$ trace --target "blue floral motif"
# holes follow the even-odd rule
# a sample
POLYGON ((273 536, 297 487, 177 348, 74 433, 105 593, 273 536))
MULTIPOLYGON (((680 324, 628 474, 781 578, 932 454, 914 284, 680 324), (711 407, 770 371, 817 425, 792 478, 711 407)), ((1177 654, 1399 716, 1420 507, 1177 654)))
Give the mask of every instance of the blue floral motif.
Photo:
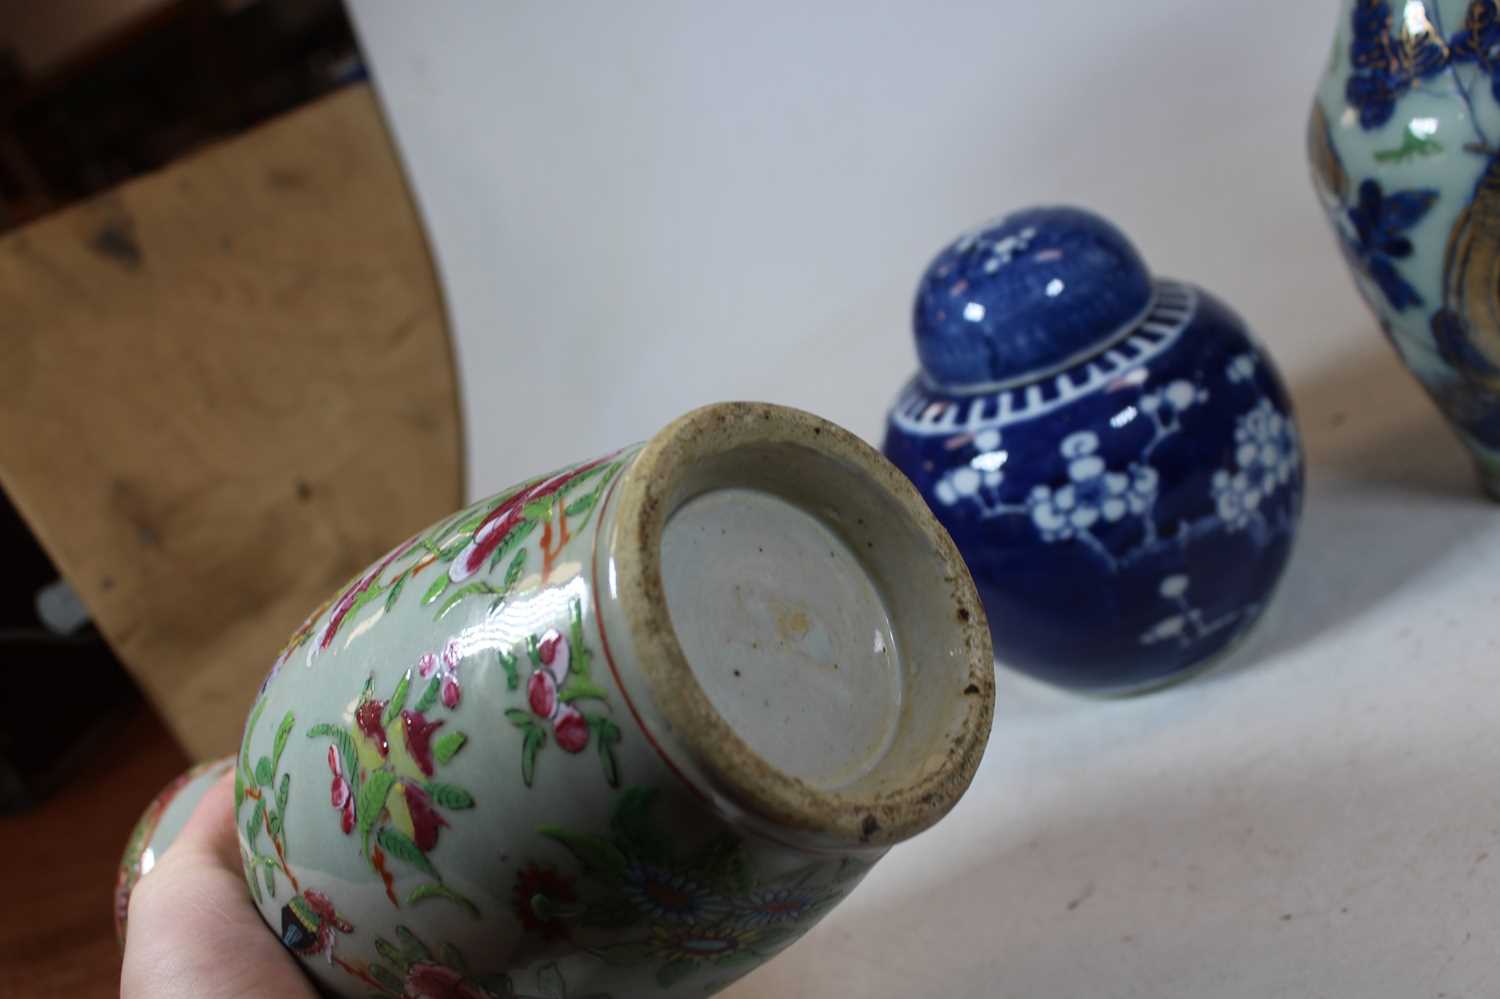
POLYGON ((1451 62, 1455 65, 1472 63, 1491 78, 1491 93, 1500 101, 1500 14, 1496 8, 1495 0, 1473 0, 1467 9, 1463 29, 1453 35, 1448 44, 1451 62))
MULTIPOLYGON (((1349 51, 1352 69, 1346 85, 1345 99, 1359 111, 1360 125, 1366 129, 1378 128, 1391 119, 1397 100, 1419 80, 1430 78, 1444 71, 1449 66, 1449 49, 1422 13, 1420 17, 1404 14, 1399 30, 1394 36, 1391 30, 1391 13, 1387 0, 1362 0, 1355 6, 1351 16, 1352 36, 1349 51)), ((1476 0, 1476 7, 1481 1, 1489 6, 1494 0, 1476 0)))
POLYGON ((723 916, 728 909, 727 903, 703 885, 684 874, 641 861, 633 861, 625 867, 621 881, 623 892, 638 909, 661 921, 689 924, 723 916))
POLYGON ((1422 297, 1398 272, 1395 261, 1411 256, 1413 249, 1411 242, 1404 234, 1420 221, 1437 199, 1438 191, 1430 189, 1414 189, 1385 194, 1378 181, 1367 179, 1360 184, 1357 203, 1346 211, 1348 226, 1343 232, 1346 249, 1354 265, 1365 272, 1378 285, 1393 308, 1398 311, 1423 303, 1422 297))

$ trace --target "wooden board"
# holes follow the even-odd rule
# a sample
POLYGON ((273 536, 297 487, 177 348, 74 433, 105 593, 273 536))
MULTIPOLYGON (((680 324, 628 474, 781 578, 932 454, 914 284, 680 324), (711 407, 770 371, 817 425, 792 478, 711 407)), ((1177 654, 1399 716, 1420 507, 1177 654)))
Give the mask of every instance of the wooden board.
POLYGON ((0 483, 78 591, 114 647, 191 755, 200 759, 234 749, 252 693, 287 635, 334 589, 391 545, 461 504, 461 442, 455 376, 442 305, 421 229, 372 94, 359 85, 0 240, 0 483))

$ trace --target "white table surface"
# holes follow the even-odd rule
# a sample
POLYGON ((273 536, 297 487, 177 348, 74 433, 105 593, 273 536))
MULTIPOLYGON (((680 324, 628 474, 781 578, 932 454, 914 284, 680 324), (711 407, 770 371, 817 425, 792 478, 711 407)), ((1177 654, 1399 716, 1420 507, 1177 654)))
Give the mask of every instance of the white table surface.
POLYGON ((474 494, 649 433, 690 406, 725 398, 762 398, 814 409, 878 443, 886 403, 915 363, 907 329, 912 290, 929 256, 966 225, 1013 207, 1066 200, 1103 211, 1127 229, 1158 272, 1200 282, 1236 305, 1279 360, 1301 415, 1311 483, 1299 544, 1269 618, 1225 668, 1163 693, 1119 703, 1077 699, 1002 671, 994 737, 972 790, 948 821, 889 855, 851 899, 801 942, 728 993, 750 997, 1472 997, 1500 995, 1500 511, 1477 498, 1466 459, 1359 305, 1307 184, 1301 144, 1306 106, 1332 37, 1334 5, 1185 3, 1178 0, 967 5, 850 3, 572 4, 355 0, 352 9, 430 231, 459 346, 474 494))

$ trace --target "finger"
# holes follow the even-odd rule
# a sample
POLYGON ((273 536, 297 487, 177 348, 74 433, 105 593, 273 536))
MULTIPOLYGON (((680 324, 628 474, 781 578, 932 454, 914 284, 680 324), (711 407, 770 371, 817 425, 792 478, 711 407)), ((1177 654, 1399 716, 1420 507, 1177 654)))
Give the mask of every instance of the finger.
POLYGON ((168 853, 179 850, 186 854, 205 854, 226 868, 237 871, 240 865, 239 850, 232 804, 234 773, 232 768, 209 788, 174 840, 168 853))
POLYGON ((140 881, 131 895, 121 982, 121 999, 271 999, 311 999, 315 994, 296 961, 262 919, 250 898, 241 867, 234 822, 232 774, 212 785, 162 858, 140 881))

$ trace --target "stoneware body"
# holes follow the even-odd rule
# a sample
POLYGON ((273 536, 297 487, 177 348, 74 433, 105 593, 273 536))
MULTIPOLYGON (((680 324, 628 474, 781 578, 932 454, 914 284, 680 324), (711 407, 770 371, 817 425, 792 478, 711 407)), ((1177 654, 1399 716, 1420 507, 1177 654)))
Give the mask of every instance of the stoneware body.
POLYGON ((453 997, 706 995, 790 945, 847 894, 889 846, 938 820, 967 787, 987 737, 993 698, 991 655, 981 607, 955 548, 898 471, 850 435, 805 413, 754 404, 723 404, 687 415, 647 442, 530 482, 464 510, 401 544, 308 619, 275 663, 249 716, 236 769, 236 815, 246 876, 262 916, 325 990, 345 996, 453 997))
POLYGON ((1273 365, 1232 310, 1199 287, 1151 276, 1126 238, 1107 221, 1075 208, 1043 208, 1017 212, 964 236, 934 259, 919 287, 914 320, 922 371, 904 388, 888 415, 884 452, 912 479, 961 549, 986 605, 999 663, 1068 688, 1111 694, 1146 690, 1208 662, 1241 636, 1263 611, 1289 555, 1301 504, 1303 474, 1299 439, 1290 404, 1273 365))
POLYGON ((1326 71, 1315 96, 1308 129, 1308 146, 1315 186, 1359 290, 1403 360, 1434 399, 1475 458, 1483 487, 1500 499, 1500 159, 1500 11, 1493 0, 1418 0, 1396 3, 1343 0, 1326 71))

